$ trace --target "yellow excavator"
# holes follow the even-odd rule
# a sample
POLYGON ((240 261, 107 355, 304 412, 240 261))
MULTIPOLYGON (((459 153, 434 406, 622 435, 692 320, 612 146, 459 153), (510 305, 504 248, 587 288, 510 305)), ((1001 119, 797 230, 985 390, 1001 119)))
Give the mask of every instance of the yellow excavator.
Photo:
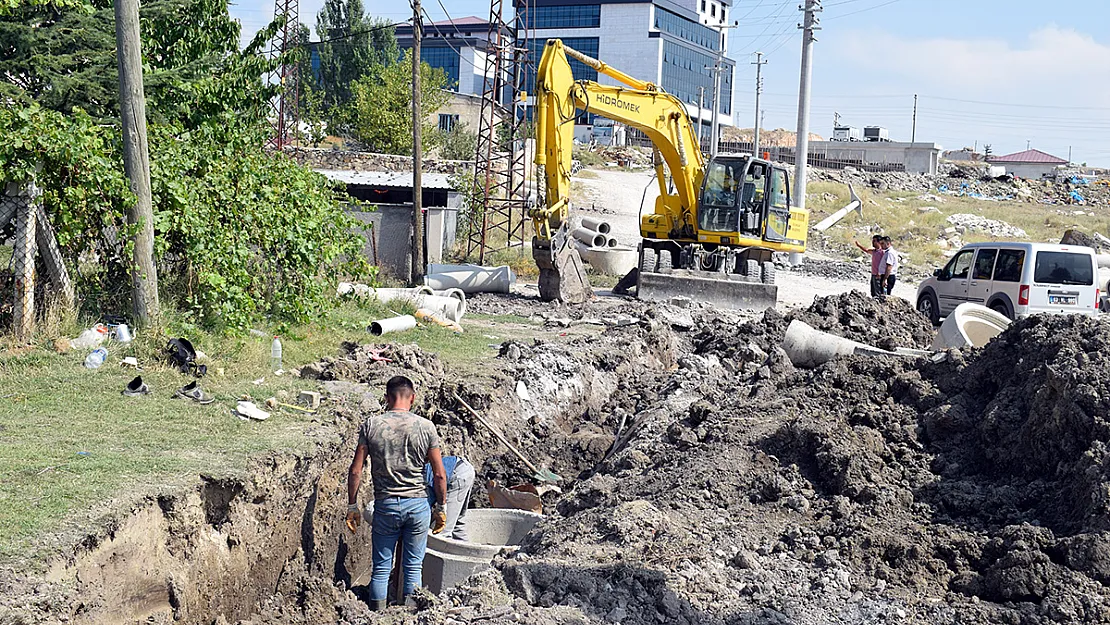
POLYGON ((536 163, 544 168, 545 202, 530 211, 534 227, 533 256, 540 270, 540 299, 580 303, 592 295, 582 262, 569 231, 573 130, 578 111, 587 111, 625 124, 644 133, 654 146, 653 161, 660 192, 652 213, 640 215, 640 266, 622 282, 634 281, 639 299, 663 300, 679 295, 732 308, 762 308, 776 304, 777 292, 773 252, 805 252, 809 211, 791 206, 789 176, 783 167, 747 154, 721 154, 706 163, 683 102, 657 85, 637 79, 565 45, 560 39, 549 39, 538 66, 535 109, 536 163), (574 81, 568 56, 626 86, 609 86, 586 80, 574 81))

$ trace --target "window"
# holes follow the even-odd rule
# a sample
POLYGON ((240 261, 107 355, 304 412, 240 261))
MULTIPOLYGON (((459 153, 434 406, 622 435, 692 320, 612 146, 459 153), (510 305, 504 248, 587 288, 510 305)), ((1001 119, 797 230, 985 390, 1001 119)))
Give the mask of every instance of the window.
POLYGON ((993 278, 995 281, 1016 282, 1020 282, 1024 261, 1025 254, 1024 250, 1014 250, 1004 249, 999 252, 993 278))
MULTIPOLYGON (((431 67, 444 70, 448 79, 448 89, 457 90, 460 76, 460 60, 459 53, 450 47, 439 47, 426 44, 421 47, 421 60, 431 67)), ((401 47, 400 52, 402 58, 407 47, 401 47)))
MULTIPOLYGON (((713 29, 656 6, 654 20, 654 28, 677 37, 706 49, 713 51, 720 49, 720 37, 717 31, 713 29)), ((715 15, 715 3, 713 9, 715 15)))
POLYGON ((769 197, 771 207, 783 210, 788 210, 788 196, 786 175, 785 171, 778 169, 773 169, 771 173, 770 188, 770 193, 769 197))
POLYGON ((727 7, 722 6, 721 11, 721 19, 722 23, 727 23, 727 7))
POLYGON ((1093 261, 1089 254, 1041 251, 1036 254, 1034 274, 1034 282, 1061 285, 1092 285, 1094 281, 1093 261))
POLYGON ((446 132, 451 132, 459 122, 459 114, 444 114, 440 113, 438 117, 438 126, 441 131, 446 132))
POLYGON ((972 279, 978 280, 981 279, 986 280, 991 278, 997 250, 993 249, 980 249, 976 258, 972 279))
MULTIPOLYGON (((676 96, 683 101, 692 104, 698 104, 698 88, 703 86, 708 108, 712 108, 713 80, 712 66, 716 63, 716 57, 698 52, 693 49, 671 41, 664 41, 662 75, 662 87, 668 92, 676 96)), ((731 110, 733 65, 726 64, 721 74, 721 88, 719 112, 728 115, 731 110)))
POLYGON ((701 0, 701 10, 704 14, 707 8, 707 5, 706 0, 701 0))
MULTIPOLYGON (((535 87, 536 68, 541 57, 547 39, 530 39, 525 41, 530 63, 529 66, 530 70, 525 81, 525 91, 530 94, 534 93, 535 87)), ((562 37, 563 44, 593 58, 598 58, 599 38, 571 37, 562 37)), ((574 80, 587 80, 596 81, 598 76, 597 71, 574 59, 568 57, 574 80)))
POLYGON ((710 5, 710 13, 711 17, 716 17, 716 4, 714 3, 710 5))
POLYGON ((953 257, 943 270, 942 275, 949 279, 967 279, 972 261, 974 250, 968 250, 959 253, 953 257))
POLYGON ((544 29, 553 28, 595 28, 600 26, 600 5, 581 5, 577 6, 544 6, 532 8, 530 14, 524 12, 521 16, 526 28, 544 29))

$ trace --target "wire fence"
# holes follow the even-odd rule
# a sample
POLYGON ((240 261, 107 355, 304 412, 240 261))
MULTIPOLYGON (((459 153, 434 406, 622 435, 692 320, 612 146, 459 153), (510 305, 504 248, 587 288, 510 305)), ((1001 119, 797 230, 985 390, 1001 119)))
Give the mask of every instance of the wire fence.
POLYGON ((13 336, 20 341, 30 340, 34 332, 36 319, 52 293, 47 292, 48 287, 67 305, 72 305, 74 297, 72 286, 52 229, 42 205, 40 191, 33 182, 4 184, 0 198, 0 259, 10 249, 10 256, 6 271, 0 272, 0 327, 8 326, 13 336), (47 280, 37 280, 40 275, 47 280))

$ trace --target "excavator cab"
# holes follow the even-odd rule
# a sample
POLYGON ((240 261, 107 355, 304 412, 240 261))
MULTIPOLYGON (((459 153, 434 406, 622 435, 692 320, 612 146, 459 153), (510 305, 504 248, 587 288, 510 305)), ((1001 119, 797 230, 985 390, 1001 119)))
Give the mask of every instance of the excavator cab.
POLYGON ((698 214, 698 229, 705 233, 735 234, 742 238, 779 242, 784 240, 789 216, 788 179, 784 170, 764 161, 751 158, 745 155, 715 157, 708 165, 701 192, 698 214))

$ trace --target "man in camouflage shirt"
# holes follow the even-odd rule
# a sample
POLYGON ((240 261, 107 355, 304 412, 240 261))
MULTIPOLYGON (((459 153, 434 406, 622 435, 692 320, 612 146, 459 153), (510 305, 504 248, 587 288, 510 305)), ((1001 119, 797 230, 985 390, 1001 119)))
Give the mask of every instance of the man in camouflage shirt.
POLYGON ((447 491, 446 473, 442 461, 439 436, 432 422, 409 412, 415 398, 413 383, 405 376, 396 376, 387 381, 385 401, 388 409, 384 414, 370 417, 360 426, 358 442, 348 476, 348 499, 347 526, 353 532, 357 530, 361 517, 357 499, 364 464, 369 458, 374 492, 372 535, 371 609, 379 610, 385 607, 389 576, 398 539, 402 544, 402 567, 403 593, 406 600, 422 582, 422 567, 429 528, 435 533, 442 531, 446 521, 444 507, 447 491), (429 505, 424 477, 425 461, 432 467, 435 507, 429 505))

